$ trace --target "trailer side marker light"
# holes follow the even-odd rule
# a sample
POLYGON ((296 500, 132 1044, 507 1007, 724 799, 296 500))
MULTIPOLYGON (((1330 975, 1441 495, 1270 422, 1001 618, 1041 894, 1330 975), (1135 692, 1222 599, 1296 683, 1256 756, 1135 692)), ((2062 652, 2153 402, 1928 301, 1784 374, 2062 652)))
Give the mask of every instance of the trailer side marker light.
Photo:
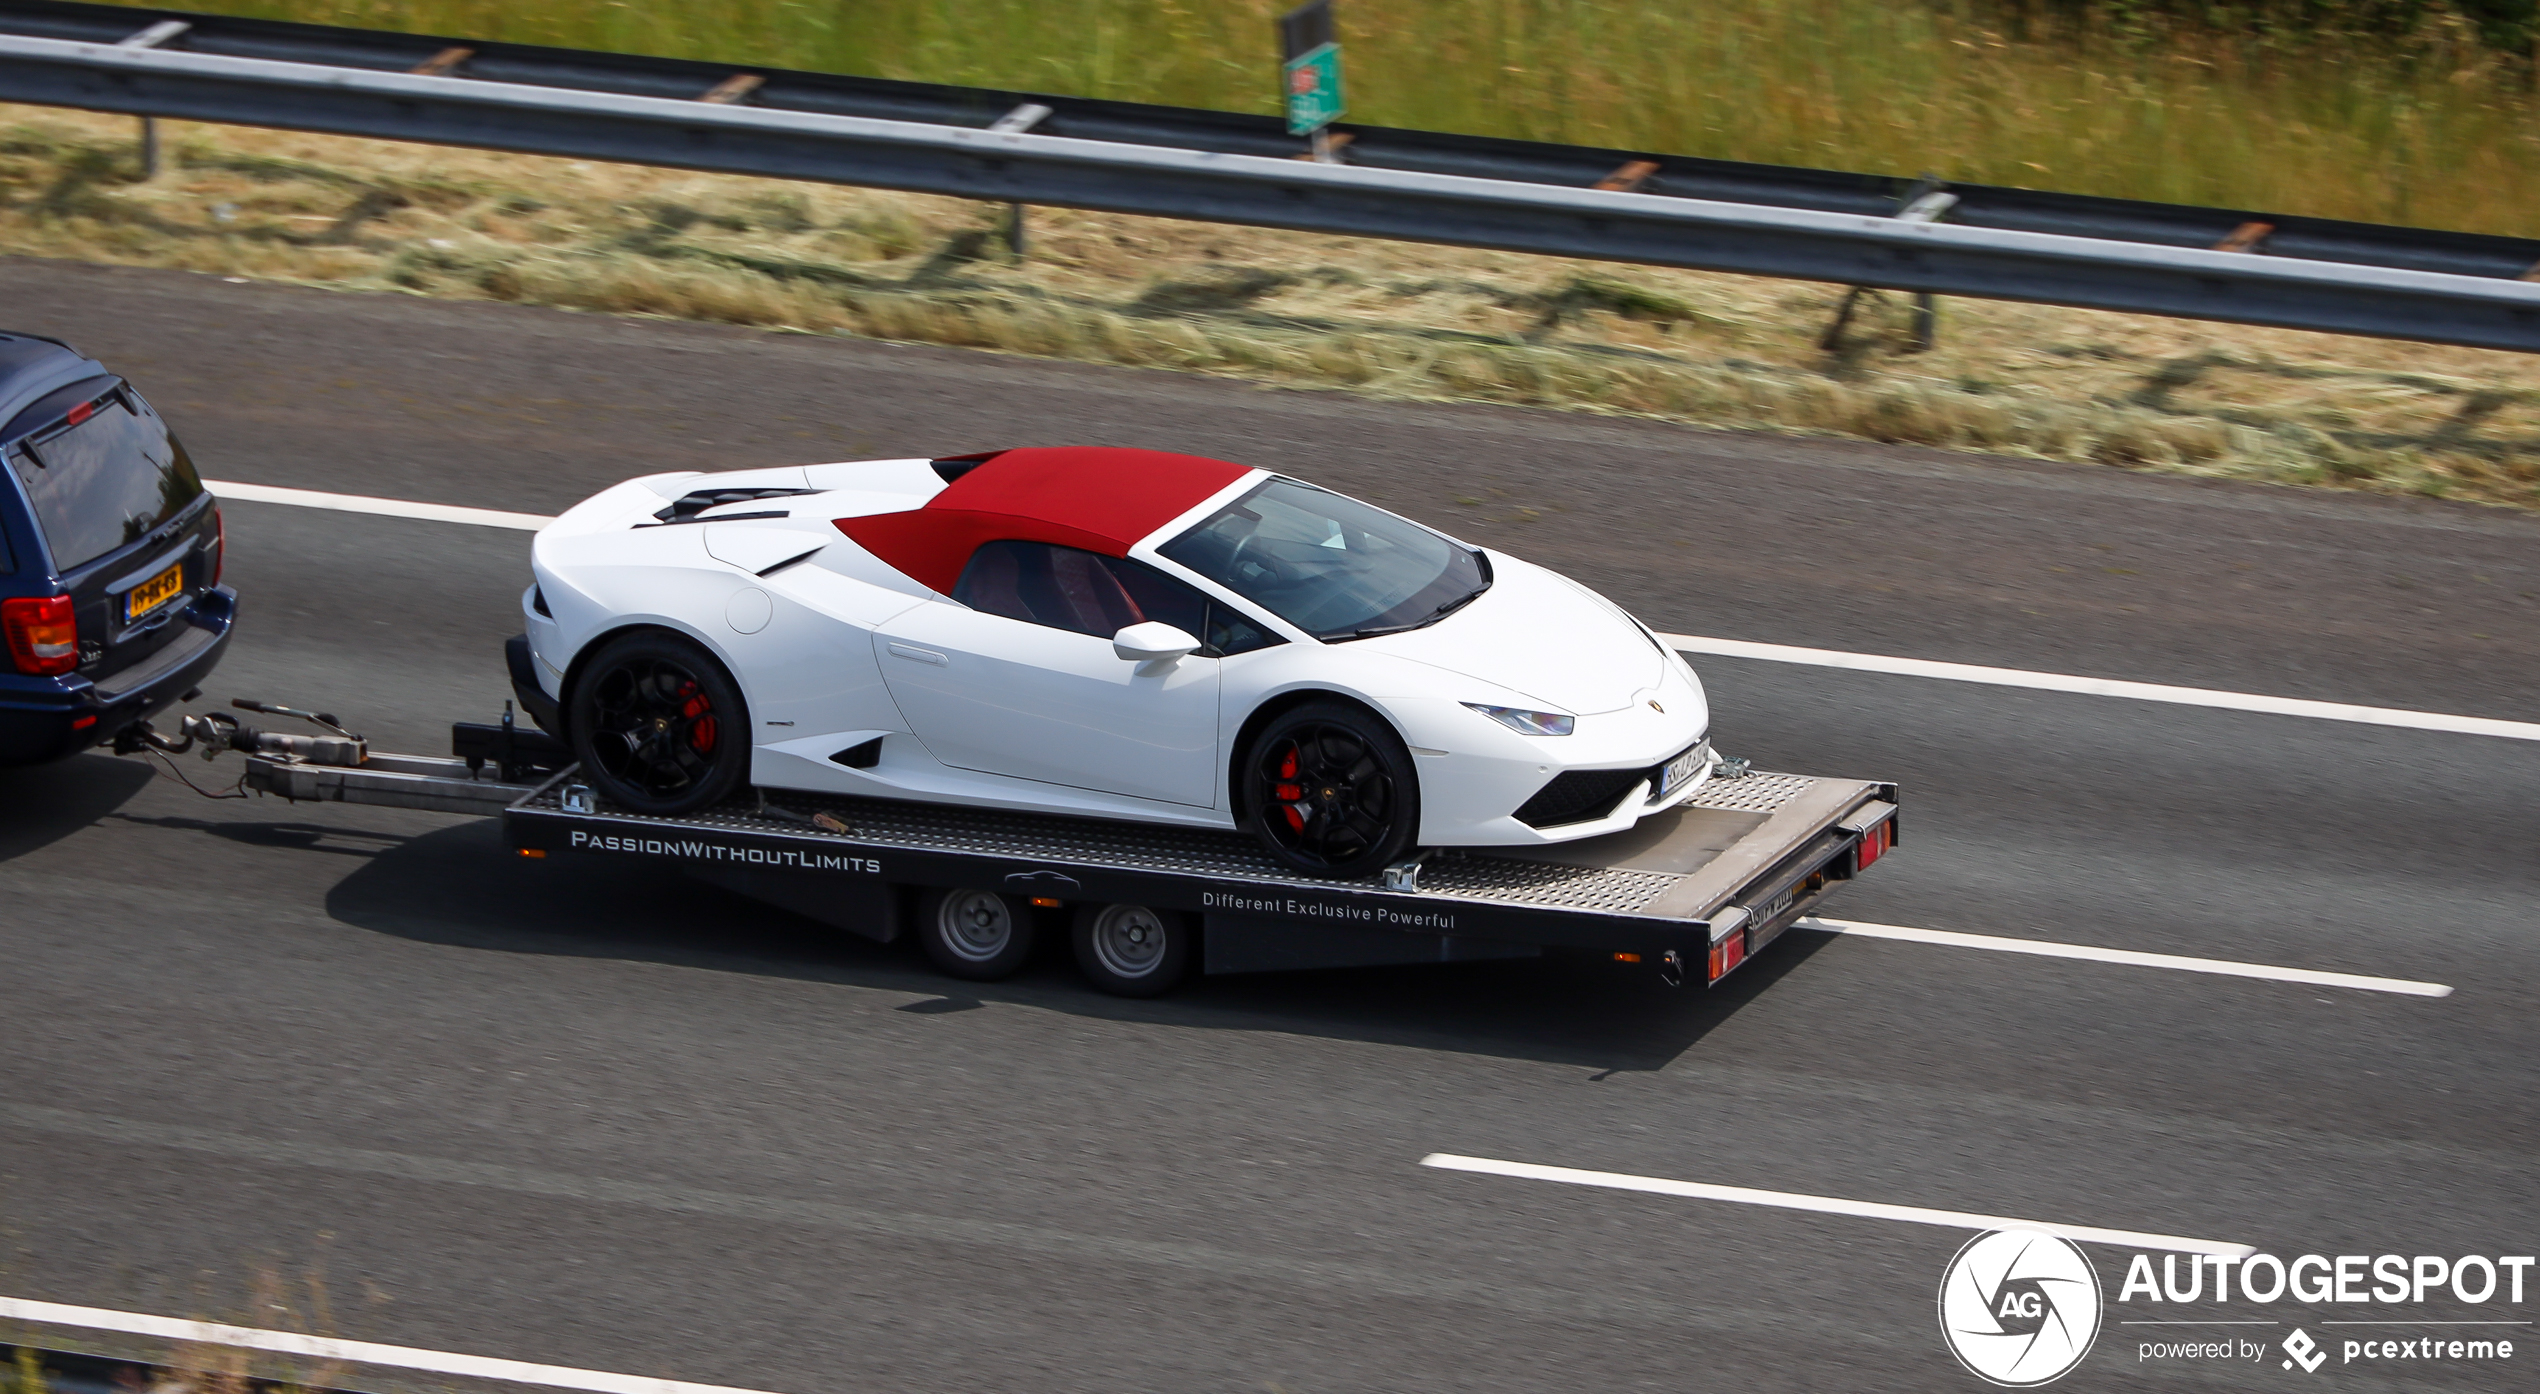
POLYGON ((1614 952, 1613 957, 1614 961, 1628 963, 1637 963, 1641 961, 1641 954, 1629 952, 1614 952))
POLYGON ((1049 908, 1056 908, 1062 906, 1062 901, 1052 897, 1030 897, 1030 903, 1036 907, 1049 908))
POLYGON ((523 858, 542 859, 547 855, 544 849, 526 848, 519 848, 517 853, 523 858))

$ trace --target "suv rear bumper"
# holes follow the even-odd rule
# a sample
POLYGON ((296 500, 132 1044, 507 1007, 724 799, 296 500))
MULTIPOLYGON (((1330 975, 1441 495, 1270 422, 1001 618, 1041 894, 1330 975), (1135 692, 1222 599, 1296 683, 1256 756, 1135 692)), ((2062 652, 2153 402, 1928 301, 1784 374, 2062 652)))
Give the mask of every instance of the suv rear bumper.
POLYGON ((0 672, 0 766, 32 764, 57 759, 111 740, 122 731, 169 708, 206 680, 224 655, 236 617, 237 595, 231 588, 218 587, 198 595, 183 618, 190 630, 138 665, 95 682, 80 676, 42 677, 0 672))

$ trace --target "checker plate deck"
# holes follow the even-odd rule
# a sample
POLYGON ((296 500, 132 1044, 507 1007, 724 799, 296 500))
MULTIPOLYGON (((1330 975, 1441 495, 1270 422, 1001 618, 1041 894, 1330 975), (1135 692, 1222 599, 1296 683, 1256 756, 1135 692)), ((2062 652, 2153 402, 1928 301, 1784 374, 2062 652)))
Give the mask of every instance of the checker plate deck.
MULTIPOLYGON (((785 791, 671 820, 603 810, 600 816, 635 822, 920 851, 998 855, 1067 864, 1094 864, 1288 886, 1365 890, 1373 881, 1312 877, 1279 866, 1244 833, 785 791), (814 814, 827 814, 851 830, 842 834, 814 824, 814 814)), ((1650 817, 1631 833, 1538 847, 1449 849, 1432 854, 1421 866, 1416 894, 1423 897, 1610 914, 1641 914, 1664 898, 1675 907, 1711 899, 1689 884, 1719 852, 1717 831, 1703 834, 1704 815, 1744 815, 1732 825, 1748 832, 1797 803, 1825 803, 1824 795, 1867 791, 1868 785, 1757 771, 1736 779, 1713 779, 1676 810, 1650 817), (1683 827, 1654 839, 1647 832, 1662 819, 1683 827), (1632 851, 1607 859, 1603 854, 1628 840, 1632 851)), ((562 812, 561 778, 537 789, 514 806, 543 813, 562 812)))

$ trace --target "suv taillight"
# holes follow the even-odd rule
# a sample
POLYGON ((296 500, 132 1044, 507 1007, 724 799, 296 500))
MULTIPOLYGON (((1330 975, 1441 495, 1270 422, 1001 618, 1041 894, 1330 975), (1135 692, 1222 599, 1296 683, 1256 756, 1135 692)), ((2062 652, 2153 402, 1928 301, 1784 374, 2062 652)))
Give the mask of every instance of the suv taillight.
POLYGON ((213 548, 211 575, 209 587, 217 587, 220 583, 225 563, 226 540, 225 521, 220 509, 216 505, 215 510, 216 539, 213 548))
POLYGON ((31 675, 54 675, 74 671, 78 658, 77 633, 72 601, 67 595, 45 598, 12 598, 0 602, 0 629, 5 629, 8 648, 18 670, 31 675))

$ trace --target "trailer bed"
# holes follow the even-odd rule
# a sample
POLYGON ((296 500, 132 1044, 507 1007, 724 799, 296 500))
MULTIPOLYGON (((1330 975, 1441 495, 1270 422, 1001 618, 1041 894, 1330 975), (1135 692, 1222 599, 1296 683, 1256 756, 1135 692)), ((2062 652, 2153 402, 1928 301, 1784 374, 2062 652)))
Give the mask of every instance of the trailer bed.
POLYGON ((1607 955, 1715 983, 1896 843, 1897 789, 1890 783, 1762 772, 1713 779, 1686 803, 1620 834, 1543 847, 1439 849, 1367 881, 1314 878, 1278 866, 1246 834, 769 790, 704 813, 667 818, 612 808, 568 769, 537 784, 510 783, 459 760, 375 754, 353 769, 251 758, 249 786, 287 797, 500 814, 508 844, 520 855, 655 861, 879 941, 905 932, 910 895, 925 888, 976 887, 1029 897, 1038 905, 1134 904, 1200 916, 1201 970, 1210 973, 1517 957, 1567 950, 1607 955))

